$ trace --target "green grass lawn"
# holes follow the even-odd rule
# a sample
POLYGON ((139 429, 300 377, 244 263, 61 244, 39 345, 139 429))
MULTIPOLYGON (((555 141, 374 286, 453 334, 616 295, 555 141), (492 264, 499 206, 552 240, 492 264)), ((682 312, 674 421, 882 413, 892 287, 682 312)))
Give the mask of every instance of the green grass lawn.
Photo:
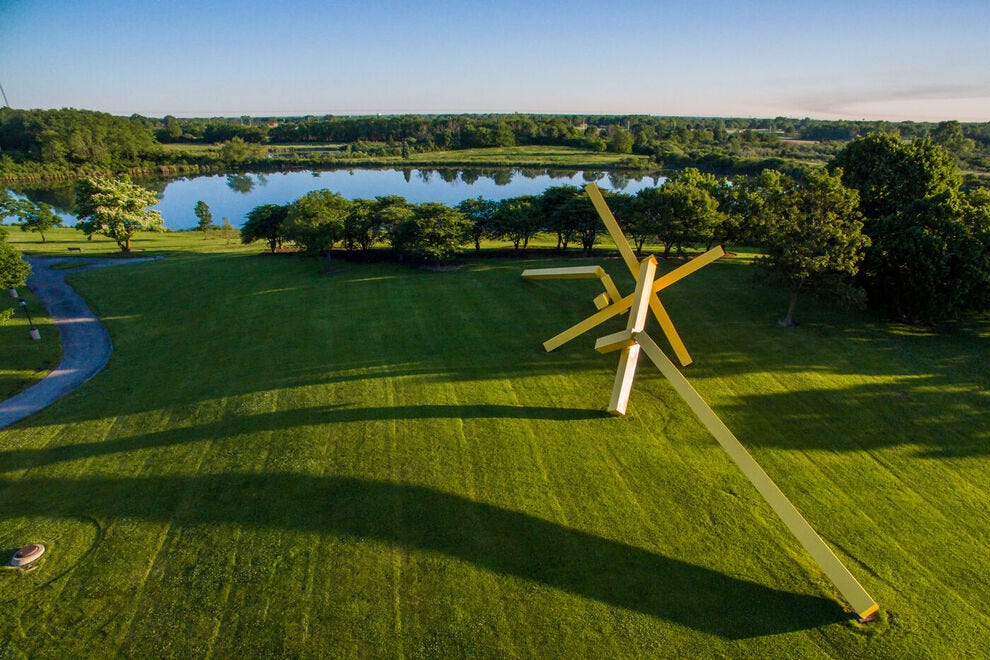
MULTIPOLYGON (((230 656, 853 657, 971 657, 990 644, 990 569, 985 557, 990 540, 990 319, 935 333, 894 326, 804 300, 793 331, 775 325, 787 305, 786 293, 753 284, 748 256, 722 260, 664 291, 664 300, 696 361, 685 374, 883 607, 879 622, 864 626, 848 619, 838 594, 659 374, 642 364, 626 419, 605 416, 617 358, 592 350, 596 333, 547 355, 540 342, 592 312, 596 282, 523 282, 523 268, 590 262, 534 258, 469 260, 461 271, 437 273, 384 264, 322 263, 184 235, 155 235, 139 246, 171 255, 162 261, 80 273, 71 280, 108 324, 116 350, 107 368, 80 391, 0 434, 0 550, 42 541, 50 550, 34 572, 0 571, 0 636, 6 656, 230 656)), ((624 290, 632 288, 617 259, 599 258, 624 290)), ((622 327, 615 318, 600 334, 622 327)))
POLYGON ((43 308, 27 287, 17 287, 17 294, 27 302, 27 310, 42 338, 36 342, 29 335, 30 325, 24 310, 15 299, 10 298, 6 289, 0 289, 0 311, 14 309, 14 315, 5 322, 0 319, 0 400, 5 399, 37 382, 59 363, 61 348, 57 331, 43 308))

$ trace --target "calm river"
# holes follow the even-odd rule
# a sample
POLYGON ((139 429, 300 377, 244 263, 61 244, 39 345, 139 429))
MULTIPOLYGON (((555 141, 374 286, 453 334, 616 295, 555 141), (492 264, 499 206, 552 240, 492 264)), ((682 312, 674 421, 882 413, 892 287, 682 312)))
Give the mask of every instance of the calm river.
MULTIPOLYGON (((215 224, 221 224, 225 217, 237 228, 243 223, 248 212, 260 204, 288 204, 311 190, 328 189, 350 199, 398 194, 413 203, 438 202, 455 205, 465 199, 479 197, 496 200, 530 194, 538 195, 550 186, 567 185, 580 186, 595 180, 602 188, 630 193, 661 184, 664 179, 658 176, 627 177, 616 173, 548 170, 487 169, 431 169, 359 169, 323 171, 302 171, 199 176, 165 180, 139 181, 143 185, 158 191, 161 202, 153 208, 160 211, 168 228, 176 231, 197 226, 194 208, 199 199, 209 204, 215 224)), ((65 226, 73 226, 77 220, 70 212, 74 193, 71 184, 58 187, 16 187, 10 192, 52 204, 63 218, 65 226)))

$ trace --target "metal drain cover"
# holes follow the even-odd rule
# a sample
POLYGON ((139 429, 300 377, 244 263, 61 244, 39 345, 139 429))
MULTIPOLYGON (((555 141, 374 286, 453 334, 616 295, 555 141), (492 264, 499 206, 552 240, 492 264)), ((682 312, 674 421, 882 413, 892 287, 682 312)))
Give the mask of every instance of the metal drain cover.
POLYGON ((45 547, 40 544, 31 544, 16 551, 9 561, 9 566, 20 567, 29 564, 35 561, 43 555, 45 551, 45 547))

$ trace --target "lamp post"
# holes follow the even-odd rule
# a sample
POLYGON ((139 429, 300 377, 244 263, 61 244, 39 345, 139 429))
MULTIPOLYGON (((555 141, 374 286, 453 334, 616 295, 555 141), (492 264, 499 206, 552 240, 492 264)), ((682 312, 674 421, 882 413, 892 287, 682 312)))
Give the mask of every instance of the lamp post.
POLYGON ((33 321, 27 307, 27 301, 23 298, 19 298, 19 303, 23 308, 28 319, 29 323, 29 336, 34 340, 40 340, 40 331, 34 326, 33 321))
POLYGON ((11 298, 15 298, 15 299, 19 298, 18 293, 15 287, 9 287, 7 290, 11 298))

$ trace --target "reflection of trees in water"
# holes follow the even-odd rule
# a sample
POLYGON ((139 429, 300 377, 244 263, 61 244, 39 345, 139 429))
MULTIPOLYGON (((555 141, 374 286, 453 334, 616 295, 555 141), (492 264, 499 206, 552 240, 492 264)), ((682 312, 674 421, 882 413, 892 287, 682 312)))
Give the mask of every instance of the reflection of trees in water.
POLYGON ((547 172, 545 168, 520 168, 516 171, 524 177, 528 179, 534 179, 538 177, 546 175, 547 172))
POLYGON ((582 174, 582 179, 587 182, 592 182, 601 180, 605 177, 605 173, 600 171, 583 171, 582 174))
POLYGON ((403 169, 402 168, 402 173, 403 177, 408 184, 411 180, 412 170, 413 169, 407 168, 403 169))
POLYGON ((459 171, 456 169, 446 168, 436 170, 436 172, 441 179, 445 182, 451 184, 456 182, 458 178, 459 171))
POLYGON ((268 182, 267 175, 262 173, 258 173, 254 175, 256 179, 256 183, 261 186, 267 186, 268 182))
POLYGON ((238 193, 246 194, 251 192, 255 185, 254 180, 250 175, 244 174, 228 174, 226 177, 227 186, 238 193))
POLYGON ((429 170, 417 170, 418 176, 423 183, 429 183, 432 177, 433 171, 429 170))
POLYGON ((549 168, 545 171, 547 175, 552 178, 559 178, 570 179, 578 174, 579 170, 573 169, 549 168))
POLYGON ((476 168, 472 168, 470 169, 465 169, 461 171, 461 179, 465 184, 472 185, 482 176, 482 171, 476 168))
POLYGON ((629 178, 617 172, 609 172, 608 177, 610 187, 614 190, 624 190, 630 182, 629 178))
POLYGON ((73 213, 75 198, 75 185, 63 185, 63 186, 38 188, 18 186, 9 188, 10 192, 22 196, 35 203, 42 202, 49 205, 58 213, 69 214, 73 213))
POLYGON ((507 185, 511 183, 514 171, 510 169, 500 169, 492 171, 492 178, 495 184, 499 186, 507 185))

